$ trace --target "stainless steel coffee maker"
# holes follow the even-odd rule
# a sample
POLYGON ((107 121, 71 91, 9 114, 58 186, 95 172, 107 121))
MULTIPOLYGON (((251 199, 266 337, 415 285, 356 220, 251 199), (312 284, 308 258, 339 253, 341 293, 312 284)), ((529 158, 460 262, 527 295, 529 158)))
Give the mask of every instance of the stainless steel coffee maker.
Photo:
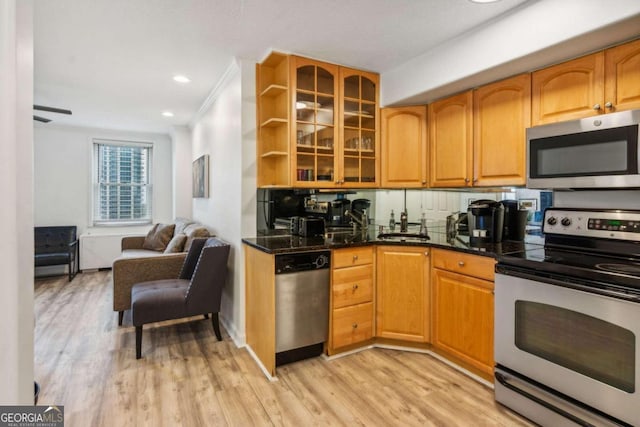
POLYGON ((502 241, 504 217, 504 205, 494 200, 479 199, 471 202, 468 206, 467 214, 470 240, 470 245, 480 245, 488 243, 499 243, 502 241))

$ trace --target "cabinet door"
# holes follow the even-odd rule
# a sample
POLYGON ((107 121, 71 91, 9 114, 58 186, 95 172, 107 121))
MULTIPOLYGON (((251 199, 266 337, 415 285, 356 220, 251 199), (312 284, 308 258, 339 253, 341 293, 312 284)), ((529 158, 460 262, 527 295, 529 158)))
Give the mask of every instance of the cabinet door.
POLYGON ((291 79, 292 85, 295 89, 292 116, 296 118, 291 127, 292 154, 291 179, 295 187, 333 187, 336 174, 337 109, 338 83, 338 66, 299 57, 292 57, 293 66, 291 79))
POLYGON ((488 375, 492 375, 494 363, 493 348, 494 309, 493 286, 492 282, 474 278, 438 269, 433 269, 433 308, 434 312, 433 339, 434 346, 468 363, 488 375))
POLYGON ((379 131, 378 99, 379 87, 379 76, 376 74, 340 67, 341 128, 338 185, 348 187, 376 187, 379 183, 379 131))
POLYGON ((532 78, 532 125, 537 125, 593 116, 604 112, 604 53, 600 52, 533 72, 532 78))
POLYGON ((605 51, 605 111, 608 112, 640 108, 640 39, 636 41, 612 48, 605 51))
POLYGON ((430 314, 429 305, 429 261, 427 248, 413 248, 393 246, 379 246, 377 250, 377 256, 376 260, 377 270, 376 284, 377 288, 376 299, 376 336, 387 338, 421 342, 429 342, 429 318, 430 314))
POLYGON ((531 79, 530 74, 524 74, 505 80, 478 88, 474 93, 474 115, 473 119, 474 131, 473 139, 474 143, 474 165, 473 186, 497 186, 524 185, 526 181, 526 128, 530 127, 531 107, 531 79))
POLYGON ((413 107, 387 108, 381 109, 381 163, 382 167, 381 176, 382 186, 388 188, 427 187, 427 167, 428 161, 427 148, 427 106, 415 106, 413 107))
POLYGON ((472 90, 464 93, 429 104, 428 108, 430 171, 430 187, 463 187, 471 185, 472 165, 471 161, 472 153, 472 90))

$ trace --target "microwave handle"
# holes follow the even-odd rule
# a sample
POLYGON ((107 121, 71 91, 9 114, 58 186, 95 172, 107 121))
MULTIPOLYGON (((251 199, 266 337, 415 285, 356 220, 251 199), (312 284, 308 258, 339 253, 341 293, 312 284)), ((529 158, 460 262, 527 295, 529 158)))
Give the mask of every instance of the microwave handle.
POLYGON ((562 409, 557 407, 546 401, 508 382, 508 378, 500 372, 495 372, 494 375, 496 380, 503 386, 511 391, 521 395, 528 399, 533 401, 549 410, 554 412, 572 421, 578 425, 585 427, 596 427, 596 426, 562 409))

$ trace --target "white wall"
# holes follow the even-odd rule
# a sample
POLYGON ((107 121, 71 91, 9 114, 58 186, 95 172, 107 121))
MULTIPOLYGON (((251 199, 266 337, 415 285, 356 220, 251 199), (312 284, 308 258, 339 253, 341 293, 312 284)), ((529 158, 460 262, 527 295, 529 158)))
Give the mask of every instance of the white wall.
POLYGON ((33 26, 32 17, 33 3, 29 0, 0 0, 0 86, 0 197, 2 201, 0 212, 0 222, 4 227, 3 237, 0 241, 0 269, 2 273, 0 307, 0 341, 2 349, 0 353, 0 405, 33 405, 33 383, 34 379, 33 360, 34 317, 33 296, 33 197, 32 193, 33 143, 32 107, 33 93, 33 26))
POLYGON ((153 222, 173 222, 172 144, 168 135, 118 131, 79 127, 57 126, 53 123, 35 125, 34 142, 34 219, 35 225, 77 225, 79 234, 90 230, 93 234, 122 232, 129 233, 144 232, 150 227, 92 227, 91 221, 92 187, 92 138, 121 139, 131 141, 153 141, 153 222))
POLYGON ((221 316, 226 329, 237 343, 244 344, 244 260, 241 240, 244 234, 255 235, 255 194, 255 106, 254 83, 255 77, 254 64, 233 61, 227 72, 225 77, 212 93, 193 126, 192 133, 192 161, 205 153, 210 156, 209 175, 210 198, 193 199, 193 218, 208 226, 216 235, 231 244, 228 278, 222 299, 221 316), (243 234, 243 227, 248 228, 243 234))
POLYGON ((381 75, 381 105, 423 103, 486 83, 568 59, 637 36, 640 23, 640 0, 539 0, 528 2, 502 18, 441 45, 381 75))
POLYGON ((172 193, 174 196, 172 202, 172 218, 180 217, 187 218, 192 218, 192 180, 191 157, 192 153, 191 134, 191 130, 187 127, 181 126, 177 126, 172 128, 171 137, 173 166, 172 173, 172 193))

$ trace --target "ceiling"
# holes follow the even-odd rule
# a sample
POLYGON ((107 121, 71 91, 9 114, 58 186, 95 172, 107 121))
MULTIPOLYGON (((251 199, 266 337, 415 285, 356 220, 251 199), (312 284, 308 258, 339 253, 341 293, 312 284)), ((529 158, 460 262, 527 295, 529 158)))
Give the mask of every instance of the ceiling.
POLYGON ((34 2, 34 103, 73 110, 72 117, 38 111, 39 116, 51 118, 56 124, 167 133, 174 125, 187 125, 195 116, 205 100, 235 58, 258 62, 272 49, 297 54, 380 73, 395 67, 453 38, 491 22, 515 8, 525 7, 536 0, 502 0, 492 4, 476 4, 466 0, 145 0, 57 0, 34 2), (171 78, 177 74, 187 75, 192 81, 187 84, 176 84, 171 78), (174 118, 163 117, 161 113, 168 110, 174 113, 174 118))

